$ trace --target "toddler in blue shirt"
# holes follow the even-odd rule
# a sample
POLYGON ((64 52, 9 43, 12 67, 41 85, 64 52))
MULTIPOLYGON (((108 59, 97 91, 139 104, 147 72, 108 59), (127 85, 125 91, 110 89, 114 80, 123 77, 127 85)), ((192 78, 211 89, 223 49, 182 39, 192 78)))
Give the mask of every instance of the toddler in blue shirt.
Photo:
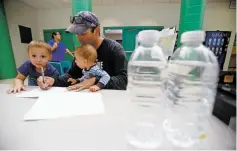
POLYGON ((37 78, 42 75, 41 68, 42 66, 43 68, 45 77, 46 76, 52 77, 57 76, 59 76, 59 72, 51 65, 47 63, 52 59, 52 53, 51 48, 48 44, 42 41, 40 41, 34 40, 30 42, 28 46, 28 50, 29 60, 25 61, 17 70, 18 70, 18 73, 14 81, 13 87, 8 90, 8 93, 16 93, 26 89, 24 89, 24 81, 28 76, 28 85, 33 86, 38 86, 37 82, 37 78))

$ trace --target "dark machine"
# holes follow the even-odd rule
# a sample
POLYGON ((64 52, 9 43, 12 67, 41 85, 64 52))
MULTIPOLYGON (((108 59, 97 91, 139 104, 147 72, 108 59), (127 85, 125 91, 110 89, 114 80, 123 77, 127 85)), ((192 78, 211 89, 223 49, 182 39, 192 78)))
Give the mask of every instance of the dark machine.
POLYGON ((214 105, 213 111, 213 115, 220 119, 222 121, 226 124, 229 125, 230 120, 232 117, 236 117, 236 71, 221 71, 219 76, 219 80, 218 85, 216 99, 214 105))

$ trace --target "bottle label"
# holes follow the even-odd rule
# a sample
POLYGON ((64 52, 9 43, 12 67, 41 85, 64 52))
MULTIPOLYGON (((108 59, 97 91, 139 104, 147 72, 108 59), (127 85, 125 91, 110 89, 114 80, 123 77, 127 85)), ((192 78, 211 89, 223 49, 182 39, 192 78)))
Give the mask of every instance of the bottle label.
MULTIPOLYGON (((180 75, 187 75, 196 67, 190 66, 187 65, 187 66, 184 65, 182 66, 175 62, 174 63, 170 63, 168 66, 168 73, 174 73, 180 75)), ((178 62, 181 63, 181 61, 178 62)))

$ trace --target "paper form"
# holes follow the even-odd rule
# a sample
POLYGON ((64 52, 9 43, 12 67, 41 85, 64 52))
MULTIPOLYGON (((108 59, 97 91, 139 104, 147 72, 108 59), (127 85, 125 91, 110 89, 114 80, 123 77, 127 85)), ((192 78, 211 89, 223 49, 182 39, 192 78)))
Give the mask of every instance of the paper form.
POLYGON ((66 117, 80 115, 86 115, 104 113, 104 105, 102 101, 102 97, 100 93, 82 92, 68 92, 66 93, 47 93, 41 94, 37 101, 32 107, 25 115, 23 120, 35 120, 50 119, 62 117, 66 117))
POLYGON ((20 93, 15 96, 17 97, 21 97, 25 98, 23 97, 30 98, 38 97, 42 94, 47 93, 55 93, 70 92, 64 87, 53 87, 47 90, 43 90, 39 88, 34 89, 30 91, 23 91, 20 93))

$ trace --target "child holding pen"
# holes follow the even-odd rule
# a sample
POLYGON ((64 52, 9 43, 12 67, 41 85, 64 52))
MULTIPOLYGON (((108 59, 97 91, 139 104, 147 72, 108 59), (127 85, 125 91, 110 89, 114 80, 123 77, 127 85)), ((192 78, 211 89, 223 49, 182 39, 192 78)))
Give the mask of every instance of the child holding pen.
POLYGON ((47 62, 51 61, 52 55, 51 47, 46 43, 42 41, 36 40, 32 40, 28 46, 28 50, 29 60, 25 61, 18 69, 18 73, 13 83, 13 87, 8 90, 8 93, 16 93, 26 89, 24 89, 24 81, 28 75, 28 85, 33 86, 37 86, 37 78, 43 74, 43 75, 51 77, 58 76, 59 76, 59 72, 51 65, 47 62))

